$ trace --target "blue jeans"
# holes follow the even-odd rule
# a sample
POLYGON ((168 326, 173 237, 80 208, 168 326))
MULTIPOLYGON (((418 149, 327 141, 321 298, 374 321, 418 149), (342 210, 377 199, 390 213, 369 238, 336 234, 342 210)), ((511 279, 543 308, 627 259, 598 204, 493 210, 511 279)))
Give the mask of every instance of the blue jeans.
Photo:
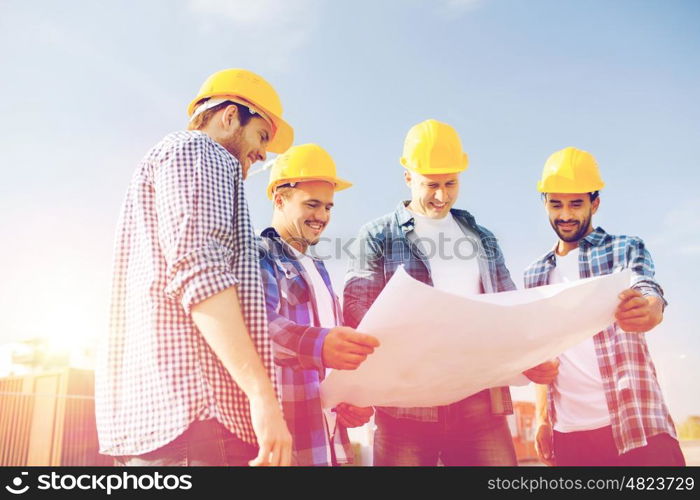
POLYGON ((557 466, 671 466, 682 467, 686 465, 685 460, 677 440, 666 433, 658 434, 647 438, 647 445, 633 449, 619 456, 610 425, 599 429, 564 433, 553 431, 553 439, 555 462, 557 466))
POLYGON ((375 420, 377 427, 374 439, 374 466, 437 466, 439 459, 445 466, 512 466, 517 464, 514 448, 509 428, 505 416, 495 416, 491 414, 490 393, 486 390, 456 403, 439 409, 439 422, 426 422, 403 418, 395 418, 383 412, 379 409, 376 413, 375 420))
POLYGON ((174 440, 162 447, 150 452, 140 455, 121 456, 115 457, 115 465, 122 466, 247 466, 249 461, 257 456, 258 448, 241 440, 229 431, 220 423, 213 419, 203 421, 196 421, 190 424, 186 431, 174 440))

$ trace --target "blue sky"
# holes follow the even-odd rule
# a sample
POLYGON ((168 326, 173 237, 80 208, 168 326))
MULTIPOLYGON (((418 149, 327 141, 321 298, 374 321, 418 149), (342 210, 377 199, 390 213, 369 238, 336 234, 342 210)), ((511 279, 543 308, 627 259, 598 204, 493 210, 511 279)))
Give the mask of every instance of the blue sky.
MULTIPOLYGON (((356 187, 338 194, 328 237, 351 238, 363 222, 390 211, 407 193, 398 161, 406 131, 415 123, 431 117, 453 124, 459 132, 472 162, 463 176, 459 207, 468 209, 499 237, 514 279, 520 285, 523 268, 555 242, 534 187, 547 155, 570 144, 596 155, 606 184, 596 222, 610 232, 642 236, 651 252, 670 304, 664 323, 647 337, 672 411, 678 418, 700 412, 700 321, 695 313, 700 277, 700 196, 696 190, 700 179, 700 3, 691 1, 415 0, 338 2, 314 0, 213 0, 125 2, 3 0, 0 4, 0 113, 0 230, 4 240, 0 248, 0 342, 36 335, 78 339, 97 336, 105 329, 114 227, 128 181, 139 159, 162 135, 185 126, 185 108, 205 77, 219 69, 244 66, 265 76, 278 89, 299 143, 316 141, 332 153, 341 171, 356 187)), ((247 189, 255 224, 264 227, 272 213, 264 192, 266 178, 251 177, 247 189)), ((337 287, 342 287, 344 262, 328 263, 337 287)))

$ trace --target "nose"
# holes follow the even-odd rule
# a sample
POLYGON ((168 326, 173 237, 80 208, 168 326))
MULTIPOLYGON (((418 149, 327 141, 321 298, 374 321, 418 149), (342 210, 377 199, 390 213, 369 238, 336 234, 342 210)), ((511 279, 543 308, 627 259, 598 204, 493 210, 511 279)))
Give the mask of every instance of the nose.
POLYGON ((320 209, 316 211, 315 216, 316 220, 326 223, 329 219, 330 217, 330 213, 324 208, 326 207, 321 207, 320 209))
POLYGON ((435 193, 435 199, 440 202, 444 203, 446 199, 446 193, 444 189, 438 189, 435 193))
POLYGON ((258 160, 264 162, 266 159, 266 150, 263 148, 258 150, 258 160))

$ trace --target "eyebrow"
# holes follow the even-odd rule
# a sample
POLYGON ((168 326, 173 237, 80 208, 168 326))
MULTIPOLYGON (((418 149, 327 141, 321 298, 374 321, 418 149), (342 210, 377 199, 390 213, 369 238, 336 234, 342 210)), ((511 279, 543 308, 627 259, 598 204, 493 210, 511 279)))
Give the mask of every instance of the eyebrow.
POLYGON ((333 202, 325 203, 321 200, 317 199, 309 199, 305 201, 308 203, 316 203, 328 205, 332 207, 334 207, 334 203, 333 202))
POLYGON ((427 181, 423 182, 423 185, 427 185, 429 186, 434 185, 441 186, 439 185, 444 184, 446 185, 451 183, 455 183, 458 181, 455 179, 450 179, 452 180, 448 180, 443 183, 441 183, 437 181, 427 181))
MULTIPOLYGON (((548 199, 549 204, 550 203, 559 203, 559 204, 563 203, 563 201, 555 199, 551 199, 552 198, 548 199)), ((581 203, 585 200, 581 199, 575 199, 568 202, 573 203, 581 203)))

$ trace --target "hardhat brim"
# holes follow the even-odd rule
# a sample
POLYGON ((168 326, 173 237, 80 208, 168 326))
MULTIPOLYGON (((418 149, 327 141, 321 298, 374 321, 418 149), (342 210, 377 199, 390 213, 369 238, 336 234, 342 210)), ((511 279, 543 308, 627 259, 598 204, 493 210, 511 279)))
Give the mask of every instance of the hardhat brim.
POLYGON ((436 175, 454 173, 460 173, 466 171, 468 168, 468 166, 460 167, 448 167, 436 169, 432 169, 428 172, 422 172, 416 169, 411 168, 403 164, 403 158, 401 158, 403 167, 410 172, 417 173, 421 175, 436 175))
POLYGON ((270 200, 272 200, 274 191, 278 186, 295 182, 325 181, 335 185, 335 192, 350 188, 353 184, 350 182, 339 178, 321 177, 315 177, 311 178, 305 177, 303 178, 297 178, 283 179, 279 180, 274 183, 269 185, 267 189, 267 195, 270 200))
POLYGON ((557 188, 552 188, 545 186, 546 183, 541 180, 537 182, 537 190, 541 193, 556 193, 567 194, 590 193, 602 190, 605 186, 605 182, 596 183, 581 187, 582 186, 573 187, 557 186, 557 188))
POLYGON ((463 164, 458 166, 453 166, 438 168, 431 168, 430 171, 423 171, 416 169, 410 167, 410 161, 403 155, 399 160, 400 163, 406 170, 417 173, 421 175, 445 174, 454 173, 459 173, 467 170, 469 165, 468 162, 468 157, 466 153, 462 153, 464 154, 463 160, 463 164))

